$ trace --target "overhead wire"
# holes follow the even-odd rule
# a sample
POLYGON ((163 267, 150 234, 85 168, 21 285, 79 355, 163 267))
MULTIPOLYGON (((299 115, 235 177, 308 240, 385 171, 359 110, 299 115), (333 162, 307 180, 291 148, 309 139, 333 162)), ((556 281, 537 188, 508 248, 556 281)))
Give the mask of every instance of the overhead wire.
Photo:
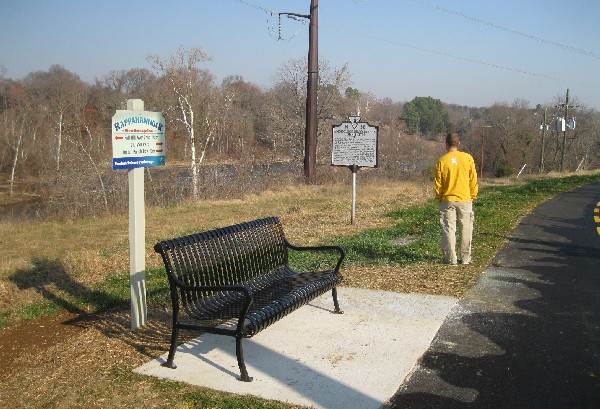
POLYGON ((255 9, 263 11, 272 15, 277 14, 277 12, 267 9, 263 7, 249 2, 244 0, 233 0, 236 1, 242 4, 255 9))
POLYGON ((572 46, 563 44, 536 36, 500 25, 453 10, 452 10, 424 0, 409 0, 415 3, 421 4, 438 10, 445 13, 454 15, 470 21, 491 27, 495 29, 503 31, 553 46, 577 53, 600 59, 600 53, 586 50, 572 46))
POLYGON ((565 81, 563 79, 546 75, 501 65, 482 61, 470 58, 458 56, 444 51, 440 51, 426 48, 404 43, 394 40, 388 39, 354 31, 339 27, 326 24, 325 27, 328 27, 355 35, 360 36, 374 40, 388 43, 403 47, 425 52, 435 54, 454 59, 486 66, 528 75, 557 81, 565 81))
MULTIPOLYGON (((384 42, 407 48, 438 55, 458 60, 472 63, 521 74, 556 81, 573 83, 572 79, 568 80, 543 74, 523 70, 498 64, 482 61, 471 58, 456 55, 443 51, 434 50, 405 43, 364 33, 346 29, 320 21, 320 26, 344 32, 377 41, 384 42)), ((434 8, 438 8, 442 11, 453 14, 500 29, 522 35, 563 48, 574 50, 583 53, 600 58, 600 54, 595 53, 556 43, 510 29, 472 17, 427 2, 423 0, 410 0, 434 8)), ((234 0, 247 6, 273 14, 281 14, 267 9, 244 0, 234 0)), ((590 84, 575 82, 581 85, 589 86, 590 84)))
POLYGON ((299 18, 289 13, 283 13, 268 9, 250 2, 243 0, 234 0, 241 4, 265 12, 267 15, 267 30, 270 36, 274 38, 278 41, 283 40, 287 41, 293 39, 302 29, 305 24, 306 26, 306 21, 299 18), (288 18, 296 21, 301 23, 301 27, 297 29, 295 33, 285 38, 282 33, 282 15, 284 15, 288 18), (277 31, 271 27, 276 25, 270 22, 270 17, 274 17, 272 16, 277 16, 277 31), (277 34, 275 36, 275 30, 277 34))

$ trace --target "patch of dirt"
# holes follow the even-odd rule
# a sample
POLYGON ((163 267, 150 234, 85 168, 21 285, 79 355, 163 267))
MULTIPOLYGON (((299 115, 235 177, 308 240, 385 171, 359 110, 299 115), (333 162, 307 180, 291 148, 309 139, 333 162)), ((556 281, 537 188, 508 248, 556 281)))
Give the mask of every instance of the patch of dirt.
POLYGON ((66 338, 74 336, 83 330, 81 327, 68 325, 68 322, 77 316, 74 314, 65 312, 57 316, 38 320, 28 321, 21 322, 13 326, 0 329, 0 362, 10 371, 13 366, 13 362, 21 355, 27 351, 41 351, 61 342, 66 338))
POLYGON ((455 267, 443 265, 421 264, 414 264, 409 266, 355 266, 344 271, 344 278, 343 285, 353 287, 375 290, 391 291, 402 293, 416 293, 448 296, 460 298, 474 285, 480 274, 481 268, 475 265, 455 267))
MULTIPOLYGON (((169 349, 171 313, 160 310, 148 310, 148 324, 138 329, 131 329, 129 312, 119 311, 96 315, 78 315, 66 313, 51 318, 22 322, 0 331, 0 358, 4 368, 0 375, 0 408, 43 408, 170 407, 176 397, 159 393, 148 378, 133 374, 132 370, 142 364, 158 357, 169 349)), ((191 339, 192 334, 184 331, 180 343, 191 339)))

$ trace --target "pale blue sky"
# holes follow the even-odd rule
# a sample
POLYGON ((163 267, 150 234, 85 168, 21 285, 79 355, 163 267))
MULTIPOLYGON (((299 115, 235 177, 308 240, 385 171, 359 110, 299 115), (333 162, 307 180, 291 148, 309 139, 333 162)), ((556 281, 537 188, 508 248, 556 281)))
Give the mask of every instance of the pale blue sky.
MULTIPOLYGON (((417 96, 430 96, 446 102, 472 106, 489 106, 496 102, 512 103, 516 99, 527 99, 533 108, 537 104, 555 104, 557 96, 564 99, 567 87, 578 103, 600 110, 600 0, 319 0, 319 56, 335 67, 348 63, 355 89, 399 101, 408 101, 417 96)), ((277 40, 278 19, 266 11, 309 14, 309 0, 0 0, 0 64, 7 69, 6 78, 20 79, 32 71, 45 70, 58 63, 88 82, 100 79, 111 71, 139 67, 150 68, 145 56, 155 54, 167 57, 180 46, 200 46, 213 60, 202 65, 216 76, 218 82, 228 75, 239 75, 261 87, 269 87, 277 70, 288 60, 306 57, 308 46, 308 25, 284 18, 283 33, 285 40, 277 40)))

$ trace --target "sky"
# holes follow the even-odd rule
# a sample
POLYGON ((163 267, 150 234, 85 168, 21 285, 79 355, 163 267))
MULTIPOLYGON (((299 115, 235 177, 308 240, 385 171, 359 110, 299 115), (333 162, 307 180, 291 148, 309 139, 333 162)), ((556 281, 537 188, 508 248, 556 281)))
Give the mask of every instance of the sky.
MULTIPOLYGON (((533 109, 537 104, 552 106, 565 101, 566 91, 570 90, 570 103, 600 110, 600 0, 320 0, 318 11, 319 58, 335 69, 347 64, 351 77, 351 86, 362 92, 399 102, 409 101, 418 96, 429 96, 447 103, 477 107, 526 100, 533 109)), ((171 56, 180 47, 199 47, 212 57, 198 66, 213 73, 218 84, 228 75, 240 75, 246 80, 266 89, 273 85, 277 73, 286 62, 307 57, 309 27, 307 19, 295 20, 275 13, 309 14, 311 0, 0 0, 0 66, 4 66, 5 78, 21 79, 31 72, 45 71, 57 63, 91 84, 113 71, 150 67, 147 55, 171 56)))

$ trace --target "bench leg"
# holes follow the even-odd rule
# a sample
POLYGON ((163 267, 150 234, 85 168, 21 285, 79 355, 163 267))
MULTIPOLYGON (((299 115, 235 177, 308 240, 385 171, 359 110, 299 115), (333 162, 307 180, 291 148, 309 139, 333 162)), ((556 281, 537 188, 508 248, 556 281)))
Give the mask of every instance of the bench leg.
POLYGON ((339 314, 343 314, 343 311, 340 309, 337 297, 337 289, 335 286, 332 290, 332 294, 335 308, 334 313, 339 314))
POLYGON ((160 365, 166 367, 173 369, 177 368, 175 367, 177 366, 173 363, 177 344, 178 332, 179 328, 174 324, 173 325, 171 337, 171 343, 167 361, 164 363, 160 365))
POLYGON ((250 382, 254 379, 251 377, 249 377, 245 364, 243 356, 242 339, 244 338, 241 336, 236 336, 236 354, 241 375, 240 380, 246 382, 250 382))

